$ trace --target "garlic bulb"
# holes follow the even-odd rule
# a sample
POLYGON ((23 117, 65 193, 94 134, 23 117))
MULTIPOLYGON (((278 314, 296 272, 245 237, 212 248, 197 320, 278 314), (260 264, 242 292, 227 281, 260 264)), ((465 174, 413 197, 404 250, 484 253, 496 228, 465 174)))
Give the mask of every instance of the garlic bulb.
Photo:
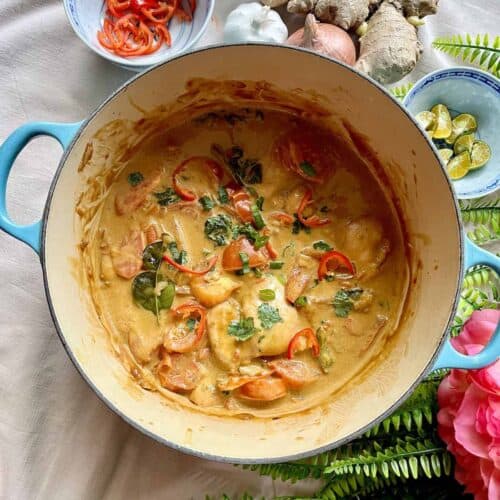
POLYGON ((288 30, 278 13, 256 2, 242 4, 239 6, 228 15, 224 29, 224 41, 227 43, 250 42, 261 42, 282 43, 288 38, 288 30))

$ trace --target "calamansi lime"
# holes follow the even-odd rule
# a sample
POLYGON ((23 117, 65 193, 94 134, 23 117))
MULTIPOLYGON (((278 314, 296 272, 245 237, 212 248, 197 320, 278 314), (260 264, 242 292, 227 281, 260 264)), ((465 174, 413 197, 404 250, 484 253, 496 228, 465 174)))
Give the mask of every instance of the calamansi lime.
POLYGON ((452 158, 448 163, 446 167, 449 177, 453 180, 457 180, 462 178, 469 172, 471 165, 471 160, 469 152, 465 151, 452 158))
POLYGON ((423 111, 418 113, 415 117, 416 120, 422 128, 426 131, 431 130, 434 126, 436 122, 436 118, 434 114, 430 111, 423 111))
POLYGON ((488 162, 491 157, 491 152, 490 148, 486 142, 478 140, 473 143, 470 155, 471 155, 471 163, 470 170, 477 169, 483 166, 488 162))
POLYGON ((454 144, 455 140, 461 135, 466 133, 473 132, 477 130, 477 122, 474 116, 470 114, 466 113, 462 113, 456 117, 452 120, 452 132, 448 138, 445 139, 448 144, 454 144))
POLYGON ((455 154, 459 154, 465 151, 471 152, 475 137, 474 133, 467 133, 460 136, 456 141, 453 148, 455 154))
POLYGON ((451 117, 448 110, 446 106, 442 104, 437 104, 430 110, 434 114, 436 118, 436 122, 433 133, 433 139, 446 139, 451 135, 452 131, 452 122, 451 117))
POLYGON ((453 150, 452 150, 448 148, 443 148, 438 150, 439 155, 444 164, 447 165, 447 164, 453 155, 453 150))

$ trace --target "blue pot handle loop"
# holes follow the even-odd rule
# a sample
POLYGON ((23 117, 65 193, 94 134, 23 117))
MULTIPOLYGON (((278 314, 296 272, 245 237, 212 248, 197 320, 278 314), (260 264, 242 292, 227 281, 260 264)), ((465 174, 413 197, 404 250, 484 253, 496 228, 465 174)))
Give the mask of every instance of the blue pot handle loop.
POLYGON ((0 228, 21 241, 29 245, 35 252, 39 253, 41 241, 42 221, 39 221, 33 224, 23 226, 15 224, 9 217, 6 208, 6 191, 8 178, 12 167, 17 157, 25 146, 35 137, 42 135, 54 137, 62 146, 66 150, 76 133, 81 126, 82 122, 68 124, 64 124, 43 122, 34 122, 28 123, 20 127, 11 134, 0 147, 0 228))
MULTIPOLYGON (((486 366, 498 360, 500 356, 500 323, 499 323, 489 343, 482 351, 475 355, 470 356, 461 354, 454 349, 449 340, 445 342, 436 362, 433 369, 446 368, 478 369, 486 366)), ((465 254, 464 265, 466 270, 472 266, 480 264, 489 266, 500 274, 500 259, 491 253, 482 249, 470 241, 468 237, 464 235, 465 247, 465 254)))

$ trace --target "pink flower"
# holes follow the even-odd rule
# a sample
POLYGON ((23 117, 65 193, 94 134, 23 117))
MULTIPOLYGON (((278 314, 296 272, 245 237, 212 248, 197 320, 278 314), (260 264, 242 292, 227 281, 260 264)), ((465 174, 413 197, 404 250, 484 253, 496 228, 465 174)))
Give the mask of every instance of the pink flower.
MULTIPOLYGON (((474 495, 476 500, 500 500, 500 359, 486 368, 470 371, 455 369, 451 370, 449 375, 443 379, 438 390, 438 401, 440 409, 438 413, 438 433, 456 459, 455 476, 458 481, 466 486, 466 491, 474 495)), ((450 341, 459 352, 471 355, 481 351, 488 342, 500 320, 500 311, 492 310, 475 311, 459 335, 450 341)))

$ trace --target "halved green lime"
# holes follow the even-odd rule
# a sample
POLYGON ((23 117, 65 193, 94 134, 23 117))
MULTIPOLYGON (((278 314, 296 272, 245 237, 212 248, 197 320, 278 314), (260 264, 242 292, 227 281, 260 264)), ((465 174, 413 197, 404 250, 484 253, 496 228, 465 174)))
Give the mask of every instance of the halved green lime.
POLYGON ((474 133, 467 133, 462 135, 455 141, 453 149, 455 154, 459 154, 465 151, 471 152, 475 137, 474 133))
POLYGON ((447 172, 449 176, 452 180, 457 180, 462 178, 468 173, 471 166, 471 160, 469 152, 464 151, 450 160, 447 165, 447 172))
POLYGON ((470 169, 472 170, 477 169, 483 166, 488 162, 491 157, 491 150, 488 144, 483 141, 478 140, 473 143, 470 155, 471 155, 471 164, 470 169))
POLYGON ((434 114, 430 111, 420 111, 415 117, 416 120, 422 128, 426 131, 431 130, 434 126, 436 122, 436 118, 434 114))
POLYGON ((436 123, 433 134, 433 139, 445 139, 451 135, 452 131, 452 122, 451 117, 448 110, 446 106, 442 104, 436 104, 430 111, 435 114, 436 119, 436 123))
POLYGON ((466 113, 462 113, 456 117, 452 120, 452 132, 448 138, 445 139, 448 144, 454 144, 455 140, 461 135, 466 133, 473 132, 477 130, 477 122, 474 116, 470 114, 466 113))
POLYGON ((447 165, 447 164, 453 155, 453 150, 448 148, 443 148, 438 150, 439 155, 441 158, 444 164, 447 165))

